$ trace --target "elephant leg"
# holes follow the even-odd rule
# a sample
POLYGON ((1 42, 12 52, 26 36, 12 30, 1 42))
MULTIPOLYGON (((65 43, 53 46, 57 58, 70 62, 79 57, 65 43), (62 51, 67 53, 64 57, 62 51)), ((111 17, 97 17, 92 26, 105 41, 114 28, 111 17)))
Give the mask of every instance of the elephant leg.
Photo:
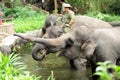
POLYGON ((86 70, 86 64, 87 60, 85 59, 79 58, 74 60, 74 65, 76 68, 76 69, 81 71, 86 70))
POLYGON ((77 68, 74 63, 74 60, 70 59, 69 62, 72 69, 77 69, 77 68))
POLYGON ((120 66, 120 58, 118 58, 116 62, 116 64, 120 66))

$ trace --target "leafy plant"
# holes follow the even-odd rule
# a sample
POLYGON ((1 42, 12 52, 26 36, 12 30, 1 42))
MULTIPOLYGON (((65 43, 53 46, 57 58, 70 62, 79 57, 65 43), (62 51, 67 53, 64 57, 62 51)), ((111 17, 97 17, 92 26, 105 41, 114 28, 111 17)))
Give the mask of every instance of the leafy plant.
POLYGON ((110 63, 112 62, 108 61, 104 62, 105 63, 101 62, 97 63, 98 67, 96 68, 96 72, 93 74, 96 75, 100 76, 100 80, 120 80, 120 75, 119 77, 120 73, 120 66, 117 66, 110 63))
POLYGON ((26 68, 25 64, 24 64, 20 61, 20 57, 18 55, 14 54, 8 55, 3 55, 1 52, 0 55, 0 80, 40 80, 40 78, 33 75, 31 76, 29 72, 27 70, 26 72, 26 68))

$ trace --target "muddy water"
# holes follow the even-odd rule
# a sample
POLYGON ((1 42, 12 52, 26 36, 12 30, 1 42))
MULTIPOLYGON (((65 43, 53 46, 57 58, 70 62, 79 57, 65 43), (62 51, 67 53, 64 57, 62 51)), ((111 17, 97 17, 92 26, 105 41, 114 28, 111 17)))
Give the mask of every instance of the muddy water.
POLYGON ((69 63, 67 59, 63 57, 56 57, 56 55, 55 54, 51 54, 47 56, 44 60, 39 62, 34 60, 33 59, 31 55, 31 49, 25 48, 24 48, 19 52, 22 54, 20 54, 22 58, 22 59, 24 62, 28 67, 27 66, 28 70, 32 73, 31 74, 39 75, 37 76, 42 76, 42 80, 47 80, 48 77, 51 73, 52 70, 54 72, 54 76, 56 80, 91 80, 90 78, 91 74, 90 69, 89 69, 85 71, 80 71, 72 70, 69 65, 69 63))

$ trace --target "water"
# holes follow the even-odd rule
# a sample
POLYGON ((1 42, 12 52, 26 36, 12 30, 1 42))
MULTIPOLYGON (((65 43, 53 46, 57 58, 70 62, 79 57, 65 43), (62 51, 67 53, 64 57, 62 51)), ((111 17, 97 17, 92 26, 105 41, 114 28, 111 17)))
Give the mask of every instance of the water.
POLYGON ((23 62, 29 67, 27 67, 28 69, 31 73, 32 74, 34 74, 38 76, 42 76, 42 80, 47 80, 47 79, 50 75, 52 70, 54 72, 54 76, 56 80, 91 80, 90 78, 91 74, 90 69, 86 70, 87 71, 82 71, 72 70, 69 65, 69 63, 67 59, 63 57, 56 57, 56 55, 54 54, 49 54, 44 60, 39 62, 34 60, 31 55, 31 49, 25 48, 24 48, 20 51, 23 62))

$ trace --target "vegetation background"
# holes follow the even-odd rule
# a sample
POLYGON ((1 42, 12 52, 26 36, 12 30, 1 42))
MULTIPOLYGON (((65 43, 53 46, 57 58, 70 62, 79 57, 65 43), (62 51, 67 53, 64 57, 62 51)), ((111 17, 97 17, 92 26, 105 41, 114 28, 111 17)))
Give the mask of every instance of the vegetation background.
MULTIPOLYGON (((11 2, 10 1, 12 0, 3 0, 3 2, 9 2, 10 2, 12 8, 6 8, 4 4, 0 2, 0 7, 4 13, 3 19, 4 18, 15 18, 11 21, 10 21, 6 23, 13 22, 15 25, 15 31, 18 32, 24 32, 33 30, 37 29, 41 29, 41 28, 44 24, 45 19, 47 15, 40 10, 42 9, 32 9, 34 8, 30 5, 23 5, 22 0, 13 0, 15 1, 11 2)), ((120 0, 66 0, 66 2, 70 3, 73 7, 77 7, 79 12, 79 15, 85 15, 93 17, 99 19, 109 22, 116 21, 120 22, 120 0)), ((19 78, 21 80, 24 76, 24 80, 26 77, 26 80, 38 80, 39 78, 35 76, 30 76, 30 75, 27 71, 27 75, 25 70, 25 73, 24 71, 24 65, 20 62, 16 61, 20 58, 19 57, 11 55, 9 56, 5 56, 0 53, 0 69, 3 69, 1 70, 0 71, 0 80, 15 80, 19 78), (16 69, 15 67, 17 63, 17 67, 22 67, 18 64, 22 64, 23 67, 16 69)), ((107 71, 109 67, 107 64, 110 64, 107 62, 105 63, 99 63, 100 67, 97 68, 95 75, 99 75, 101 76, 101 80, 111 80, 111 75, 112 74, 108 75, 109 73, 107 71), (106 76, 107 74, 108 76, 106 76)), ((118 75, 120 74, 120 67, 118 67, 114 65, 112 65, 112 67, 115 71, 117 76, 118 75)), ((34 3, 38 1, 39 0, 25 0, 30 3, 34 3)), ((119 77, 116 78, 120 79, 119 77)), ((110 67, 111 69, 111 64, 110 67)))
MULTIPOLYGON (((23 0, 13 0, 15 1, 11 2, 11 7, 13 8, 9 8, 5 7, 3 3, 0 3, 0 6, 3 10, 4 14, 4 18, 9 17, 14 17, 14 20, 12 21, 15 25, 15 28, 16 32, 24 32, 32 30, 39 29, 43 26, 45 19, 47 15, 44 14, 41 10, 42 9, 35 9, 30 5, 25 5, 23 4, 23 0)), ((77 7, 78 9, 79 15, 85 15, 93 17, 99 19, 109 22, 116 21, 118 21, 119 23, 120 19, 120 0, 66 0, 66 2, 70 3, 73 7, 77 7)), ((38 0, 27 0, 25 1, 32 4, 34 3, 36 4, 38 0)), ((10 2, 10 0, 2 0, 5 2, 10 2)), ((54 10, 53 11, 54 13, 54 10)))

